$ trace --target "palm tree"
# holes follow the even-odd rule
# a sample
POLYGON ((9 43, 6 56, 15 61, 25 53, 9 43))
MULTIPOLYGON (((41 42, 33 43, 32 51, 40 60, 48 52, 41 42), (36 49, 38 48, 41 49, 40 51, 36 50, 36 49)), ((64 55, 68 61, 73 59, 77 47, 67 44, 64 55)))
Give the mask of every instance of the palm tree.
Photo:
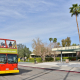
POLYGON ((72 46, 76 46, 78 44, 73 43, 72 46))
POLYGON ((53 39, 54 38, 49 38, 50 43, 53 39))
POLYGON ((60 42, 57 43, 57 44, 59 48, 60 42))
POLYGON ((57 38, 54 38, 53 41, 53 43, 56 43, 57 42, 57 38))
MULTIPOLYGON (((56 41, 57 43, 57 38, 55 38, 53 39, 54 47, 55 49, 57 46, 56 41)), ((56 58, 56 51, 54 51, 54 62, 56 58)))
POLYGON ((73 4, 72 7, 68 8, 70 9, 71 17, 74 15, 76 15, 76 20, 78 32, 79 37, 79 41, 80 41, 80 37, 79 28, 78 24, 77 17, 80 13, 80 4, 78 7, 78 4, 73 4))

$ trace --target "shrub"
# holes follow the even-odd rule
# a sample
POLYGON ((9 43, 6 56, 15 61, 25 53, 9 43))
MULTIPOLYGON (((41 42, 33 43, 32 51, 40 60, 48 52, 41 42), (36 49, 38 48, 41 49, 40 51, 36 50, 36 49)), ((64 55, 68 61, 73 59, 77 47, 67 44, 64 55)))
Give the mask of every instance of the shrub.
MULTIPOLYGON (((76 59, 76 57, 62 57, 63 60, 70 59, 68 60, 75 61, 76 59)), ((61 57, 56 57, 57 62, 59 60, 61 60, 61 57)))
POLYGON ((70 57, 64 57, 61 59, 68 59, 70 57))
MULTIPOLYGON (((29 58, 25 61, 28 62, 34 62, 34 58, 29 58)), ((42 59, 40 58, 35 58, 37 62, 42 62, 42 59)))
POLYGON ((80 59, 80 57, 77 58, 80 59))
POLYGON ((42 59, 40 58, 36 58, 37 63, 38 62, 42 62, 42 59))
POLYGON ((47 58, 45 58, 45 61, 51 61, 55 60, 51 57, 47 58))
POLYGON ((56 61, 57 61, 61 60, 61 57, 56 57, 56 61))
POLYGON ((24 60, 20 60, 20 62, 24 62, 24 60))
POLYGON ((69 60, 74 61, 76 60, 76 57, 68 57, 69 60))

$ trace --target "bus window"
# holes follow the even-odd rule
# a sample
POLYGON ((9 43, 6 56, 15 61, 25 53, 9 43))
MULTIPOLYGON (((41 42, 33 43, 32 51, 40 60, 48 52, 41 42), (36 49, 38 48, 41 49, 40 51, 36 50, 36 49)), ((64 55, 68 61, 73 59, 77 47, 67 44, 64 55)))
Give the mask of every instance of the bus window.
POLYGON ((17 48, 16 43, 15 41, 7 41, 9 40, 6 41, 8 48, 17 48))
POLYGON ((13 48, 17 48, 15 40, 13 44, 12 43, 13 48))
POLYGON ((0 64, 4 64, 8 62, 7 61, 6 54, 0 54, 0 64))
POLYGON ((12 42, 10 42, 9 45, 9 47, 12 47, 12 42))
POLYGON ((7 54, 8 60, 9 65, 11 63, 18 63, 17 56, 16 54, 7 54))
POLYGON ((0 47, 3 47, 1 48, 6 47, 5 42, 5 40, 0 40, 0 47))

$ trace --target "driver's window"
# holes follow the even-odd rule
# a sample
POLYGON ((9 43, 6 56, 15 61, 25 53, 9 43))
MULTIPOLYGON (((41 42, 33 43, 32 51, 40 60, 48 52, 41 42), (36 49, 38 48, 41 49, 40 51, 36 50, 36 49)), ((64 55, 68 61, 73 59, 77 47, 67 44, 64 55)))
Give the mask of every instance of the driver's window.
POLYGON ((4 64, 8 62, 7 61, 6 54, 0 54, 0 64, 4 64))

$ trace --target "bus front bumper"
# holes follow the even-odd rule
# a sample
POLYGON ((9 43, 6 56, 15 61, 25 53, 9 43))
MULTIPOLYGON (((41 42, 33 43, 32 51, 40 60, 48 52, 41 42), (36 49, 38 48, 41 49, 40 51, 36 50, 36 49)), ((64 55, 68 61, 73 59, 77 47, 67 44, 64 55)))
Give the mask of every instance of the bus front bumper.
POLYGON ((4 71, 0 71, 0 74, 12 73, 19 73, 19 70, 8 70, 4 71))

